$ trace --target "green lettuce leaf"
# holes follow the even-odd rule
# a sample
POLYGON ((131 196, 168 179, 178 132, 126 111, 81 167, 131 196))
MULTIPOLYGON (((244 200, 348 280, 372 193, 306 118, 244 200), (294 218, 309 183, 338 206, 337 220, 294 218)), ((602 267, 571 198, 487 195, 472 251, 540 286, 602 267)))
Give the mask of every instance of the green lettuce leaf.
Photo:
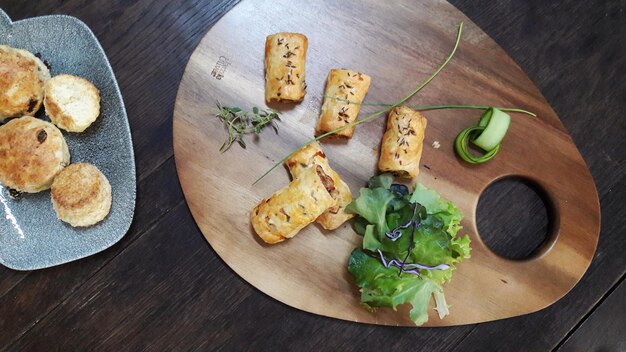
POLYGON ((443 295, 440 285, 427 278, 406 274, 399 276, 397 270, 393 268, 385 268, 378 259, 370 257, 363 250, 355 249, 350 256, 348 270, 354 276, 355 280, 361 291, 361 301, 369 310, 378 307, 390 307, 395 310, 399 304, 409 303, 413 306, 408 317, 417 325, 421 325, 428 321, 428 306, 433 294, 437 293, 443 295))
POLYGON ((440 197, 436 192, 418 184, 412 194, 408 194, 404 186, 392 185, 393 178, 389 173, 371 178, 367 188, 360 189, 360 196, 347 207, 347 211, 358 215, 354 228, 363 235, 363 250, 354 250, 350 258, 349 269, 361 290, 361 301, 370 308, 385 306, 395 308, 399 304, 408 302, 412 304, 411 318, 418 325, 426 321, 428 304, 434 293, 438 312, 441 316, 447 314, 447 306, 441 285, 449 281, 457 263, 470 257, 470 240, 468 236, 457 236, 458 232, 461 228, 462 215, 459 209, 451 202, 440 197), (380 260, 378 251, 381 251, 387 260, 395 260, 434 266, 441 264, 447 264, 451 267, 446 270, 420 270, 421 277, 410 274, 398 275, 400 270, 397 266, 386 268, 380 260), (393 242, 385 234, 413 220, 422 219, 420 224, 415 230, 412 226, 400 230, 402 235, 393 242))
POLYGON ((376 226, 376 231, 384 233, 388 230, 386 220, 387 207, 391 201, 395 199, 394 194, 387 189, 382 187, 377 187, 375 188, 361 188, 359 197, 351 202, 345 209, 346 213, 358 214, 372 224, 376 226))
POLYGON ((375 225, 367 225, 366 228, 364 235, 363 244, 363 249, 366 249, 372 251, 376 251, 382 245, 378 238, 379 237, 375 235, 375 225))
POLYGON ((426 208, 428 214, 434 215, 446 224, 446 230, 451 236, 455 236, 458 231, 462 228, 460 224, 463 216, 459 209, 451 202, 440 197, 438 193, 433 190, 428 189, 421 184, 417 184, 415 189, 410 199, 411 202, 417 202, 426 208))
POLYGON ((368 183, 367 187, 371 189, 376 188, 390 189, 391 186, 393 182, 393 177, 394 176, 389 173, 383 173, 383 174, 371 177, 368 181, 368 183))

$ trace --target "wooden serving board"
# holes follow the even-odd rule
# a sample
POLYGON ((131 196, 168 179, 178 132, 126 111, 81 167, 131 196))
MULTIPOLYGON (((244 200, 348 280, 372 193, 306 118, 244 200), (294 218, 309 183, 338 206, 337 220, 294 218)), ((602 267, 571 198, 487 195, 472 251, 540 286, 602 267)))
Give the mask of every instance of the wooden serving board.
MULTIPOLYGON (((349 253, 362 242, 349 223, 330 233, 313 224, 288 241, 273 246, 263 244, 254 233, 249 222, 249 211, 263 198, 289 183, 288 171, 282 166, 253 187, 253 181, 291 150, 312 137, 321 104, 326 76, 331 68, 349 68, 369 74, 373 80, 365 102, 392 102, 409 93, 441 63, 452 47, 459 22, 465 23, 462 41, 452 62, 426 89, 412 100, 413 104, 456 103, 520 107, 538 113, 538 119, 516 113, 498 156, 489 163, 473 167, 456 158, 452 144, 459 131, 477 122, 480 111, 452 110, 425 112, 428 121, 422 162, 430 167, 421 169, 418 181, 456 203, 465 215, 462 232, 472 237, 472 259, 462 263, 444 290, 452 313, 441 321, 432 310, 428 326, 445 326, 483 322, 530 313, 546 307, 565 295, 582 277, 594 254, 599 234, 600 217, 597 193, 590 173, 562 123, 536 87, 499 46, 451 4, 440 0, 396 1, 392 4, 371 0, 350 2, 290 0, 243 1, 239 4, 210 29, 192 55, 179 88, 174 115, 174 147, 179 178, 193 216, 210 245, 237 274, 269 296, 299 309, 335 318, 367 323, 412 326, 404 306, 397 312, 383 308, 372 314, 360 306, 357 289, 346 268, 349 253), (236 145, 225 154, 218 151, 227 134, 215 115, 215 101, 248 109, 264 105, 263 55, 266 35, 281 31, 303 32, 309 38, 306 73, 308 92, 302 104, 278 106, 283 112, 278 135, 268 129, 245 150, 236 145), (494 254, 482 242, 476 226, 476 206, 481 193, 490 183, 507 176, 519 176, 533 181, 547 193, 555 218, 550 240, 533 258, 516 262, 494 254), (440 149, 432 148, 433 141, 440 141, 440 149)), ((346 143, 323 143, 332 167, 348 182, 354 195, 374 173, 386 116, 357 128, 353 139, 346 143)), ((377 108, 363 107, 361 117, 377 108)))

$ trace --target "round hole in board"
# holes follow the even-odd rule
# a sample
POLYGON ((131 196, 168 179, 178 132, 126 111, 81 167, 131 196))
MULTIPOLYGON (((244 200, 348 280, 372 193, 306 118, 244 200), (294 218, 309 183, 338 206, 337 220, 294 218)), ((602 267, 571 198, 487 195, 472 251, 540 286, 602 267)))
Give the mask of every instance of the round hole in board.
POLYGON ((544 190, 535 183, 527 179, 519 177, 506 177, 491 184, 481 194, 478 203, 476 214, 476 223, 481 239, 489 249, 500 256, 515 260, 522 260, 538 256, 548 250, 555 240, 555 214, 553 206, 544 190))

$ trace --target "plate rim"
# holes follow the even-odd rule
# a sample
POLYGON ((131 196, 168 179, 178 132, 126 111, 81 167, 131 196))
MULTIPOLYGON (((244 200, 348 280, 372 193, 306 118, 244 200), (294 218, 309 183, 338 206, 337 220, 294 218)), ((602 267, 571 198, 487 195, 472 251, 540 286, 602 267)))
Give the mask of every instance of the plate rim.
POLYGON ((26 18, 14 21, 10 17, 1 7, 0 9, 0 28, 10 28, 19 23, 25 23, 45 19, 60 19, 72 22, 85 30, 95 44, 95 48, 104 56, 106 65, 105 69, 111 75, 113 82, 113 86, 115 94, 119 100, 121 111, 123 115, 123 126, 128 132, 128 143, 126 147, 128 148, 132 162, 130 166, 133 186, 131 195, 132 199, 131 211, 128 220, 123 222, 123 229, 118 236, 112 237, 112 241, 105 246, 93 252, 65 258, 57 263, 51 264, 23 266, 7 263, 4 257, 0 256, 0 264, 10 269, 18 271, 29 271, 49 268, 65 264, 91 256, 106 250, 118 243, 128 232, 133 223, 136 209, 137 187, 137 178, 136 163, 132 133, 125 104, 118 81, 109 59, 100 42, 88 25, 78 18, 70 15, 60 14, 46 15, 26 18))

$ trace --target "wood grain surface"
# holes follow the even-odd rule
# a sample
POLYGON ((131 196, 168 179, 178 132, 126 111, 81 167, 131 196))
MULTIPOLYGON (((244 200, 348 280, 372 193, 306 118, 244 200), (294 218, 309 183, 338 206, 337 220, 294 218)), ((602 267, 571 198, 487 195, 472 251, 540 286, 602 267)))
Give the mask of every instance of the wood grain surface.
POLYGON ((626 311, 626 283, 622 279, 615 289, 610 292, 607 298, 607 304, 603 305, 600 309, 592 313, 589 317, 571 337, 565 341, 558 351, 622 351, 626 350, 626 339, 623 334, 626 329, 626 321, 623 316, 626 311))
MULTIPOLYGON (((530 80, 493 41, 452 5, 440 0, 425 0, 386 5, 376 1, 339 5, 334 2, 280 1, 240 3, 208 32, 190 58, 178 92, 174 114, 174 146, 177 168, 185 196, 199 228, 222 259, 248 282, 283 303, 313 313, 352 321, 390 325, 412 325, 405 307, 398 312, 383 308, 372 314, 361 307, 356 287, 346 268, 350 252, 361 245, 361 238, 347 224, 330 233, 310 225, 292 240, 271 247, 261 243, 249 225, 249 212, 260 201, 289 182, 283 167, 252 187, 256 178, 299 145, 312 137, 329 69, 345 67, 371 75, 372 84, 365 102, 392 102, 407 94, 443 60, 451 49, 457 24, 466 21, 463 39, 451 64, 412 103, 421 105, 453 103, 520 107, 538 113, 538 118, 516 114, 499 154, 492 162, 477 166, 465 164, 456 157, 452 147, 457 132, 475 123, 480 113, 455 111, 425 112, 428 122, 421 171, 418 180, 458 205, 465 215, 463 232, 472 237, 472 259, 461 264, 445 291, 453 313, 442 321, 431 308, 428 326, 446 326, 491 321, 533 312, 548 306, 566 294, 583 275, 595 251, 600 225, 599 203, 593 180, 584 162, 560 120, 530 80), (267 130, 245 150, 236 147, 223 154, 218 150, 226 136, 220 121, 211 116, 216 101, 249 109, 253 106, 264 106, 264 81, 262 63, 266 35, 281 31, 304 33, 310 38, 307 59, 307 96, 301 104, 277 106, 284 110, 279 134, 267 130), (537 185, 548 198, 554 225, 547 242, 526 260, 513 261, 495 254, 482 243, 476 224, 476 207, 481 193, 491 182, 508 177, 520 177, 537 185), (430 146, 435 141, 442 143, 438 150, 430 146), (364 17, 370 21, 354 21, 364 17)), ((356 193, 374 173, 385 119, 359 126, 350 142, 322 144, 331 164, 356 193)), ((381 108, 363 105, 361 116, 381 108)))
MULTIPOLYGON (((624 203, 626 199, 625 126, 623 118, 626 82, 620 78, 626 70, 626 50, 620 30, 625 20, 623 1, 588 2, 568 0, 558 2, 499 0, 450 0, 503 48, 521 66, 557 112, 581 152, 597 184, 602 210, 602 229, 596 253, 586 273, 572 291, 552 306, 529 315, 486 323, 446 328, 401 329, 383 326, 356 324, 302 312, 277 302, 245 282, 221 261, 197 228, 186 207, 176 175, 171 144, 173 103, 186 63, 207 30, 237 1, 93 0, 49 0, 34 2, 0 0, 0 5, 14 20, 58 13, 76 16, 90 25, 108 55, 123 93, 133 134, 139 179, 137 213, 131 230, 121 242, 103 253, 63 266, 35 272, 16 272, 0 266, 0 350, 20 351, 79 350, 129 351, 144 350, 221 350, 371 351, 416 349, 434 351, 547 351, 562 348, 568 339, 567 350, 591 350, 618 351, 623 335, 593 315, 624 310, 612 297, 626 272, 624 203), (572 338, 592 322, 583 339, 572 338), (596 329, 604 329, 608 333, 600 340, 596 329)), ((524 256, 544 239, 547 220, 542 214, 532 218, 521 213, 545 213, 542 202, 514 179, 504 179, 488 189, 481 198, 477 215, 480 234, 491 247, 510 256, 524 256), (496 236, 505 227, 512 236, 496 236), (495 213, 502 221, 489 221, 495 213)), ((613 314, 612 325, 625 320, 624 314, 613 314)))

